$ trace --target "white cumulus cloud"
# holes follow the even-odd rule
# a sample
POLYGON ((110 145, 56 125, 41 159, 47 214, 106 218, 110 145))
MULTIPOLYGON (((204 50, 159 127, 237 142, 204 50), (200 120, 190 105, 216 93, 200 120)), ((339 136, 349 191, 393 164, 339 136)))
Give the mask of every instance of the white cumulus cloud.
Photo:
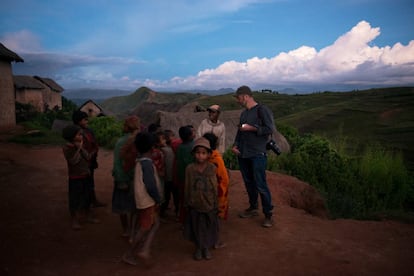
POLYGON ((309 46, 303 46, 288 52, 282 52, 271 58, 264 58, 252 57, 244 62, 228 61, 215 68, 200 71, 197 75, 184 78, 176 77, 165 83, 152 83, 160 87, 203 88, 217 89, 224 87, 233 87, 239 84, 248 84, 254 87, 262 88, 266 86, 271 87, 282 87, 298 85, 305 85, 326 84, 330 85, 341 84, 387 85, 414 84, 414 41, 410 41, 408 45, 397 43, 393 46, 379 47, 370 45, 380 34, 380 27, 373 28, 367 21, 361 21, 348 32, 341 36, 330 45, 318 51, 314 48, 309 46))

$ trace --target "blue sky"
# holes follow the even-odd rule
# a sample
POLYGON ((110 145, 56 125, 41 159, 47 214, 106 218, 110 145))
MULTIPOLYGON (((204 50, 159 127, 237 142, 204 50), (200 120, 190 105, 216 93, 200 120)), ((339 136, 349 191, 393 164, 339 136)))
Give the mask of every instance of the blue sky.
POLYGON ((81 88, 112 88, 134 90, 142 86, 147 86, 157 91, 169 91, 230 88, 236 88, 241 85, 248 85, 255 89, 272 89, 281 91, 287 87, 306 92, 329 90, 360 89, 374 87, 414 85, 414 2, 410 0, 239 0, 117 0, 82 0, 5 0, 0 11, 0 42, 23 58, 25 63, 13 63, 13 74, 18 75, 36 75, 52 78, 66 89, 81 88))

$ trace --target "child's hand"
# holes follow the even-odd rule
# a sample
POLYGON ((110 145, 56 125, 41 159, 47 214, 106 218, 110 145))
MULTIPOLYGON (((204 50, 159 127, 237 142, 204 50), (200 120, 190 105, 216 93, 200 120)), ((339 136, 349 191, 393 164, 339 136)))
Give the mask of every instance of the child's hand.
POLYGON ((74 143, 78 149, 82 148, 83 144, 83 139, 79 141, 75 141, 74 143))

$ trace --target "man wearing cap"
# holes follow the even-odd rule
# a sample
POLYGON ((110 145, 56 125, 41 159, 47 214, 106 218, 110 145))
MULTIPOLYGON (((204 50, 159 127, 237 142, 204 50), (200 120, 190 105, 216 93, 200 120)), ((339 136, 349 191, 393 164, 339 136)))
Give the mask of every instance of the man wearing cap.
POLYGON ((215 104, 207 108, 208 114, 208 118, 204 119, 200 124, 197 130, 197 137, 201 137, 206 133, 212 133, 216 135, 218 139, 217 140, 217 150, 222 154, 224 153, 225 149, 225 126, 223 122, 218 119, 221 111, 219 105, 215 104))
POLYGON ((262 227, 270 227, 274 224, 272 219, 273 209, 271 194, 266 179, 266 169, 267 163, 266 144, 270 136, 275 129, 274 121, 272 112, 267 106, 259 104, 254 100, 251 89, 247 86, 242 86, 237 89, 235 96, 239 104, 245 108, 240 115, 239 127, 235 139, 232 150, 238 157, 240 170, 244 181, 249 200, 249 208, 240 213, 238 217, 247 218, 258 216, 258 198, 260 194, 262 209, 265 217, 262 227))

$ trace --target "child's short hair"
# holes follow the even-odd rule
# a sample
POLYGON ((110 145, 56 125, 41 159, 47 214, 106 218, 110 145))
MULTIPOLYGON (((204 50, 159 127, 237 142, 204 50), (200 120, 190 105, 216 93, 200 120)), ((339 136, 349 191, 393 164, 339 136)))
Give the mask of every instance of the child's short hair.
POLYGON ((135 138, 135 145, 138 152, 138 153, 143 154, 150 151, 153 147, 155 144, 155 142, 156 140, 154 135, 148 132, 141 132, 137 134, 135 138))
POLYGON ((208 132, 203 135, 204 139, 205 138, 209 141, 211 149, 214 150, 217 148, 217 142, 218 138, 215 134, 211 132, 208 132))
POLYGON ((161 125, 157 123, 153 123, 149 125, 148 128, 148 132, 153 133, 157 132, 161 129, 161 125))
POLYGON ((185 142, 191 140, 191 139, 193 135, 193 130, 190 126, 186 125, 188 126, 183 126, 179 128, 179 135, 182 141, 185 142))
POLYGON ((72 142, 74 138, 77 134, 80 130, 81 132, 81 127, 77 125, 73 124, 74 125, 69 125, 65 127, 62 131, 62 137, 66 140, 70 142, 72 142))
POLYGON ((75 110, 72 115, 72 120, 74 124, 78 124, 82 119, 87 118, 88 118, 88 114, 86 112, 79 110, 75 110))
POLYGON ((164 131, 158 131, 154 134, 156 138, 156 143, 158 144, 160 143, 162 138, 166 139, 166 136, 164 131))

